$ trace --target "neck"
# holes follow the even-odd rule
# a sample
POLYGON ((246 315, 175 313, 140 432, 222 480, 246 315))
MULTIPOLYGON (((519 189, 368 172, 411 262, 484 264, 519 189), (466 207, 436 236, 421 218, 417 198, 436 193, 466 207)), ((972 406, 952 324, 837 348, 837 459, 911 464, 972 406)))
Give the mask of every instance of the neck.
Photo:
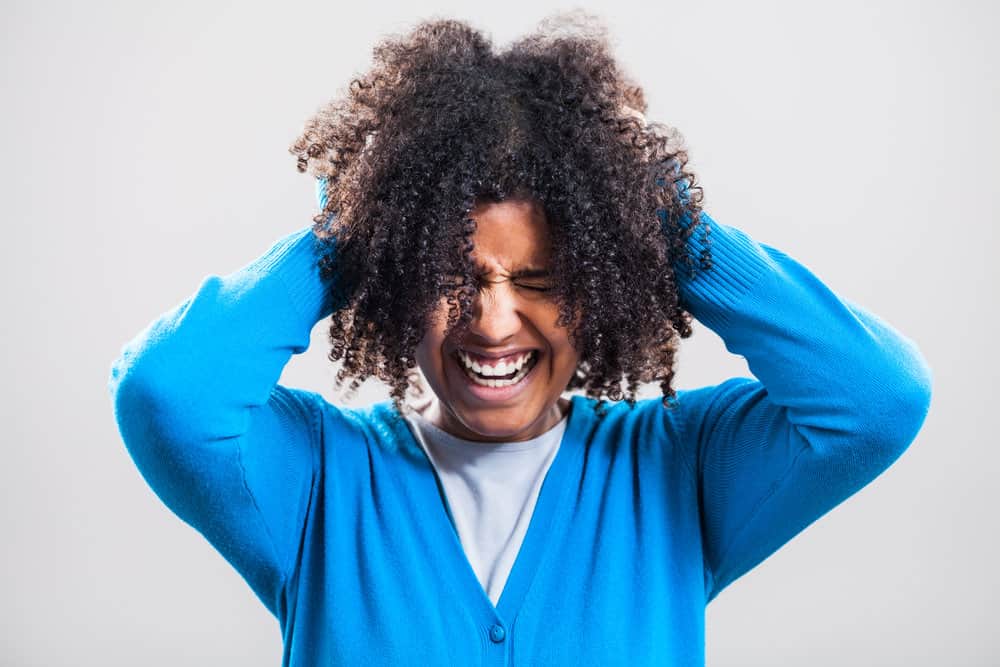
MULTIPOLYGON (((420 400, 412 406, 419 415, 438 428, 461 439, 490 442, 497 439, 485 439, 479 434, 472 432, 461 424, 450 411, 445 408, 437 397, 433 394, 420 400)), ((531 435, 520 440, 530 439, 538 436, 552 428, 568 414, 571 403, 569 399, 560 397, 547 411, 542 420, 542 425, 531 435)))

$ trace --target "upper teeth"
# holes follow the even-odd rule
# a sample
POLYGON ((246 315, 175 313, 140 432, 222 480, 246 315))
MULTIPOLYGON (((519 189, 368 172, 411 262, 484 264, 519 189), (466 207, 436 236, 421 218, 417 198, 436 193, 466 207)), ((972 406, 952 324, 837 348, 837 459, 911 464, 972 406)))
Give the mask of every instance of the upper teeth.
POLYGON ((509 374, 521 368, 532 356, 535 351, 530 351, 519 355, 515 358, 509 361, 504 360, 494 365, 481 364, 474 360, 466 353, 460 350, 458 355, 467 368, 471 368, 475 372, 485 376, 500 376, 509 374))

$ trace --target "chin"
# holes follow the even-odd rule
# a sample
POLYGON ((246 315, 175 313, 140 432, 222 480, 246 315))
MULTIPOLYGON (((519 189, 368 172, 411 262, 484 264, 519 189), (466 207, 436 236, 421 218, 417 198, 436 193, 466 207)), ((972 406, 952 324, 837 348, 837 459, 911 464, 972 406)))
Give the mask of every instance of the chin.
POLYGON ((496 439, 509 439, 518 435, 528 429, 533 421, 523 419, 524 410, 515 408, 506 410, 484 409, 477 409, 456 411, 452 405, 452 409, 463 425, 472 433, 482 437, 496 439), (498 414, 504 412, 517 414, 508 415, 498 414))
POLYGON ((523 420, 513 421, 509 419, 505 419, 497 415, 490 415, 488 410, 475 410, 460 415, 465 426, 472 432, 491 437, 503 437, 514 436, 528 428, 529 424, 523 420))

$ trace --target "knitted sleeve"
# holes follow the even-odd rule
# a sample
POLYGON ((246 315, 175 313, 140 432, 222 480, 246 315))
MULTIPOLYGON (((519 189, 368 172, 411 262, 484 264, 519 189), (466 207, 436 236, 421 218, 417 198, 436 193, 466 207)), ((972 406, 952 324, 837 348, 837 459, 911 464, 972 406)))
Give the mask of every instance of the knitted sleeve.
MULTIPOLYGON (((699 491, 707 601, 825 513, 866 485, 896 460, 915 438, 930 406, 931 372, 915 344, 881 319, 832 292, 806 267, 773 247, 756 242, 739 230, 719 223, 702 210, 701 216, 709 225, 708 237, 715 265, 690 277, 679 271, 680 296, 688 311, 722 338, 728 351, 745 357, 754 378, 733 378, 716 386, 678 392, 679 418, 699 491)), ((705 246, 705 239, 694 233, 689 249, 697 256, 705 246)))
POLYGON ((235 567, 269 609, 278 617, 286 579, 297 553, 314 478, 317 473, 320 396, 277 384, 290 356, 307 350, 313 325, 332 311, 324 306, 326 287, 318 271, 318 241, 307 227, 278 239, 267 251, 238 270, 223 276, 207 275, 190 297, 158 317, 126 344, 112 364, 108 385, 119 430, 130 456, 151 488, 174 513, 195 528, 235 567))

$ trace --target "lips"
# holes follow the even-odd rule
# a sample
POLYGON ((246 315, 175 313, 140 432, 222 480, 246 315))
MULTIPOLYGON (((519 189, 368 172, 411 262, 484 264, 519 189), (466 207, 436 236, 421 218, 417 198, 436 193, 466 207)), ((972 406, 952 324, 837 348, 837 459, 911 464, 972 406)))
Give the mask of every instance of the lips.
POLYGON ((498 363, 478 363, 483 360, 471 359, 474 367, 470 367, 466 364, 470 358, 463 350, 455 355, 463 371, 484 380, 497 379, 507 380, 518 376, 521 372, 532 367, 537 361, 539 356, 538 352, 519 353, 509 357, 505 357, 498 363), (502 372, 496 373, 500 365, 504 365, 502 372), (487 366, 492 367, 492 372, 485 373, 487 366), (522 363, 515 365, 515 361, 524 359, 522 363))
MULTIPOLYGON (((534 382, 541 359, 540 350, 535 356, 535 360, 527 362, 532 366, 528 371, 516 384, 492 387, 479 383, 470 376, 457 351, 452 356, 456 365, 456 369, 462 377, 464 387, 467 392, 481 401, 493 402, 510 400, 525 391, 527 387, 534 382)), ((494 380, 499 378, 488 378, 494 380)))
POLYGON ((459 350, 466 353, 475 360, 480 360, 490 362, 496 362, 502 359, 507 360, 513 358, 515 359, 525 353, 532 351, 539 351, 535 348, 525 347, 501 351, 489 352, 476 350, 462 347, 459 350))

